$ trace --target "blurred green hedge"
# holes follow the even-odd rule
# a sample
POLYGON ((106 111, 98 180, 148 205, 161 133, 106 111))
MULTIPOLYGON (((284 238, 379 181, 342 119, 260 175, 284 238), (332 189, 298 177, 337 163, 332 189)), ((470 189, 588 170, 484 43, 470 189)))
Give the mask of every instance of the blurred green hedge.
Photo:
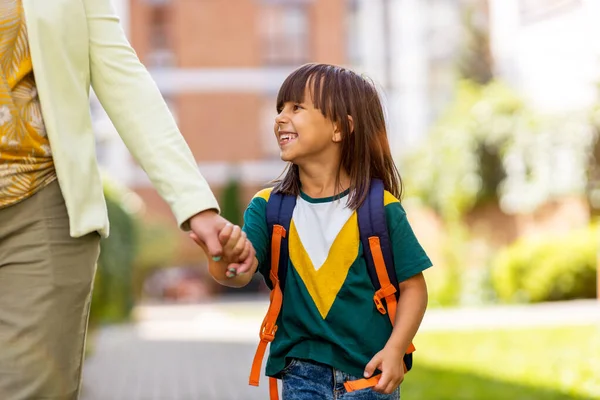
POLYGON ((597 285, 596 274, 596 266, 598 250, 598 232, 596 227, 589 228, 571 232, 563 235, 556 235, 532 239, 523 239, 516 242, 499 253, 493 263, 492 268, 492 283, 498 297, 502 302, 536 302, 591 298, 595 298, 597 285))
POLYGON ((110 237, 101 239, 101 249, 94 284, 90 316, 90 324, 92 328, 100 324, 120 322, 128 319, 134 303, 134 298, 132 288, 132 282, 134 263, 139 247, 138 235, 140 222, 138 216, 141 206, 141 200, 132 192, 116 184, 108 179, 103 179, 104 191, 110 223, 110 237))
POLYGON ((102 324, 117 323, 129 320, 135 302, 141 299, 143 284, 147 276, 157 269, 171 267, 176 254, 178 230, 174 224, 156 220, 150 221, 144 220, 144 202, 136 193, 105 176, 102 181, 110 225, 110 237, 101 240, 101 249, 94 284, 89 324, 92 329, 102 324))

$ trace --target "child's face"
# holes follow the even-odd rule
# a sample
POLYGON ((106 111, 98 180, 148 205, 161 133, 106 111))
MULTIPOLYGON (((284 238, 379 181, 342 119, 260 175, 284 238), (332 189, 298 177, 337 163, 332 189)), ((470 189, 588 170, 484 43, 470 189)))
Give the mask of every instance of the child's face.
POLYGON ((275 119, 274 132, 280 148, 280 155, 282 160, 295 163, 299 165, 303 162, 323 159, 324 157, 333 156, 337 150, 336 142, 339 142, 341 137, 332 121, 324 117, 320 110, 314 107, 310 92, 306 90, 303 103, 286 102, 275 119))

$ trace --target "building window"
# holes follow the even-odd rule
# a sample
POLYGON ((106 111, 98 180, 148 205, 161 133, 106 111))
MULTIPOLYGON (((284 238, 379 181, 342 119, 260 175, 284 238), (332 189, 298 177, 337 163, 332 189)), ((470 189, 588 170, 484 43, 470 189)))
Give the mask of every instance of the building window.
POLYGON ((149 67, 171 67, 174 63, 174 54, 172 50, 171 33, 170 26, 171 18, 169 5, 164 3, 156 3, 151 7, 149 23, 150 29, 148 63, 149 67))
POLYGON ((295 65, 307 62, 309 58, 309 45, 308 12, 306 4, 293 2, 291 3, 284 3, 264 4, 259 25, 262 29, 263 44, 265 49, 264 55, 264 59, 267 64, 274 65, 295 65))

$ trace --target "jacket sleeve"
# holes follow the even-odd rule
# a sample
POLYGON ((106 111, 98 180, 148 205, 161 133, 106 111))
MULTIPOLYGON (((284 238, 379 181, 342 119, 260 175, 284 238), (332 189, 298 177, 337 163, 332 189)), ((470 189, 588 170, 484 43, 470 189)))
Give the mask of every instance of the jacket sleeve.
POLYGON ((147 70, 142 64, 128 41, 110 0, 83 0, 87 18, 90 42, 90 58, 91 84, 98 98, 128 149, 149 177, 153 185, 161 196, 169 205, 179 225, 184 229, 188 229, 186 222, 189 218, 199 212, 209 209, 219 210, 218 204, 206 181, 199 171, 193 155, 178 128, 158 88, 147 70))

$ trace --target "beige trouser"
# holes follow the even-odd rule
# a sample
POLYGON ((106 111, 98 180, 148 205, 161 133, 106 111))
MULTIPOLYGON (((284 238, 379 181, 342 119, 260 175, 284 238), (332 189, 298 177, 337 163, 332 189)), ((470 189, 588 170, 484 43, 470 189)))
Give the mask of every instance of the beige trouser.
POLYGON ((83 354, 93 279, 99 251, 99 234, 92 233, 80 238, 70 238, 67 212, 58 183, 55 181, 29 198, 15 205, 0 209, 0 400, 68 400, 77 399, 80 385, 83 354))

